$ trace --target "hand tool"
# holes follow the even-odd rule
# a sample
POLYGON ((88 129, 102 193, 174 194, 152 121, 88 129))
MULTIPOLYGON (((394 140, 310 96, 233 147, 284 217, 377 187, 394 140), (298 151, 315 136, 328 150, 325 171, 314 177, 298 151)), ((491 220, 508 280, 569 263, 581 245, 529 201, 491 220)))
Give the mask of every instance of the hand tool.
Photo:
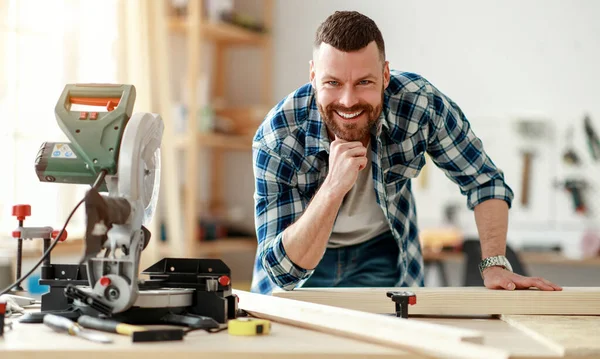
POLYGON ((564 187, 571 195, 575 211, 583 214, 587 212, 587 206, 584 200, 584 196, 581 192, 587 188, 587 183, 583 180, 566 180, 564 183, 564 187))
POLYGON ((81 326, 74 322, 66 318, 59 316, 51 314, 46 314, 43 319, 43 323, 58 332, 65 332, 73 336, 77 336, 94 342, 103 343, 111 343, 114 341, 112 339, 106 336, 96 333, 85 331, 81 326))
POLYGON ((529 207, 531 196, 531 177, 533 165, 533 159, 537 151, 535 147, 535 141, 547 139, 550 135, 549 123, 545 120, 525 119, 519 119, 516 123, 516 130, 518 134, 522 136, 526 147, 522 149, 522 156, 523 160, 522 169, 521 196, 520 201, 521 205, 525 208, 529 207))
POLYGON ((600 138, 593 128, 592 125, 590 116, 586 116, 584 120, 584 128, 587 140, 588 146, 590 150, 591 155, 594 161, 600 161, 600 138))
POLYGON ((563 161, 567 164, 576 166, 580 165, 581 161, 578 155, 573 147, 573 134, 574 130, 572 126, 568 130, 566 136, 566 149, 563 154, 563 161))
POLYGON ((108 319, 103 319, 84 315, 78 318, 78 324, 85 328, 92 329, 129 336, 131 336, 133 342, 175 341, 184 339, 184 330, 179 328, 171 329, 148 329, 144 327, 132 325, 108 319))
POLYGON ((521 205, 525 208, 529 206, 530 196, 531 170, 532 164, 533 153, 529 151, 525 151, 522 153, 523 157, 522 180, 521 185, 522 183, 521 192, 521 205))
POLYGON ((391 298, 394 303, 395 301, 395 306, 396 316, 403 318, 408 318, 408 305, 412 305, 416 304, 416 296, 413 292, 407 291, 387 291, 387 297, 391 298))
POLYGON ((241 318, 233 319, 228 321, 228 332, 230 335, 241 336, 245 336, 266 335, 270 334, 271 328, 271 321, 264 319, 253 318, 247 317, 245 318, 241 318))

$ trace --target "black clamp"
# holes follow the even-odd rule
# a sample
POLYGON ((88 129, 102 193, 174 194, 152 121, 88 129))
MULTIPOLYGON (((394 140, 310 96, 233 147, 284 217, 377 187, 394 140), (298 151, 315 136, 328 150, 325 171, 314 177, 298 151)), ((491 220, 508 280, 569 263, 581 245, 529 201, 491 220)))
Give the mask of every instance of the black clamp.
POLYGON ((416 296, 413 292, 407 291, 387 291, 387 297, 391 298, 395 303, 396 317, 408 318, 408 305, 412 305, 416 304, 416 296))

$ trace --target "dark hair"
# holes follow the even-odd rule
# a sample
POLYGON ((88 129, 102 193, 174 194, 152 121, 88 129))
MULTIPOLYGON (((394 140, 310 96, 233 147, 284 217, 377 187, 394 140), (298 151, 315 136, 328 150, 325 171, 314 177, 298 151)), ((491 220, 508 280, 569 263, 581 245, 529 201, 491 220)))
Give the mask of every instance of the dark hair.
POLYGON ((363 48, 373 41, 375 41, 379 51, 381 59, 385 61, 385 47, 383 38, 381 33, 374 21, 368 17, 356 11, 336 11, 325 20, 317 29, 314 44, 316 49, 324 42, 341 51, 348 52, 356 51, 363 48))

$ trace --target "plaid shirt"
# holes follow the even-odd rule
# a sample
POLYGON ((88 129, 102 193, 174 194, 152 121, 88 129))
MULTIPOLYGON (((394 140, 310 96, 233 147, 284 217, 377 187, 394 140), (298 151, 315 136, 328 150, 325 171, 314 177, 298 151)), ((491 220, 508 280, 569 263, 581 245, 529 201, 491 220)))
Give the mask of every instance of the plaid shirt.
MULTIPOLYGON (((415 201, 411 189, 411 179, 416 178, 425 163, 425 153, 455 183, 466 197, 469 210, 484 200, 493 198, 505 200, 510 208, 514 194, 505 182, 503 173, 485 153, 481 142, 472 131, 469 123, 459 107, 424 78, 412 73, 391 71, 391 80, 385 92, 382 113, 371 132, 372 173, 377 201, 386 217, 400 249, 399 262, 401 273, 397 286, 424 286, 423 260, 418 235, 415 201)), ((255 178, 255 224, 258 242, 251 291, 266 294, 278 287, 288 291, 300 287, 314 271, 299 267, 287 256, 282 240, 283 231, 299 218, 327 175, 330 140, 317 108, 314 91, 310 84, 306 84, 287 96, 271 110, 257 131, 253 141, 253 166, 255 178)))

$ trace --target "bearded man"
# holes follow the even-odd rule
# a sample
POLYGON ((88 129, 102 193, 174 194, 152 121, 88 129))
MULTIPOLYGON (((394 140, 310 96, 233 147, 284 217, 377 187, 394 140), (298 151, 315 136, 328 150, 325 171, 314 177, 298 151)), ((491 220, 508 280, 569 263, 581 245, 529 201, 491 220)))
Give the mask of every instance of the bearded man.
POLYGON ((480 268, 486 287, 494 289, 538 288, 542 290, 562 290, 558 286, 544 279, 521 276, 512 272, 505 254, 509 210, 514 196, 502 173, 489 158, 458 105, 421 76, 413 73, 390 70, 382 34, 371 19, 355 11, 338 11, 329 17, 317 28, 310 70, 310 82, 290 93, 271 110, 257 131, 253 141, 253 165, 255 180, 255 221, 258 243, 251 291, 268 295, 275 288, 290 290, 299 287, 400 287, 424 285, 423 260, 418 234, 415 202, 411 189, 411 180, 417 177, 425 162, 425 153, 459 187, 475 217, 480 237, 482 257, 480 268))

